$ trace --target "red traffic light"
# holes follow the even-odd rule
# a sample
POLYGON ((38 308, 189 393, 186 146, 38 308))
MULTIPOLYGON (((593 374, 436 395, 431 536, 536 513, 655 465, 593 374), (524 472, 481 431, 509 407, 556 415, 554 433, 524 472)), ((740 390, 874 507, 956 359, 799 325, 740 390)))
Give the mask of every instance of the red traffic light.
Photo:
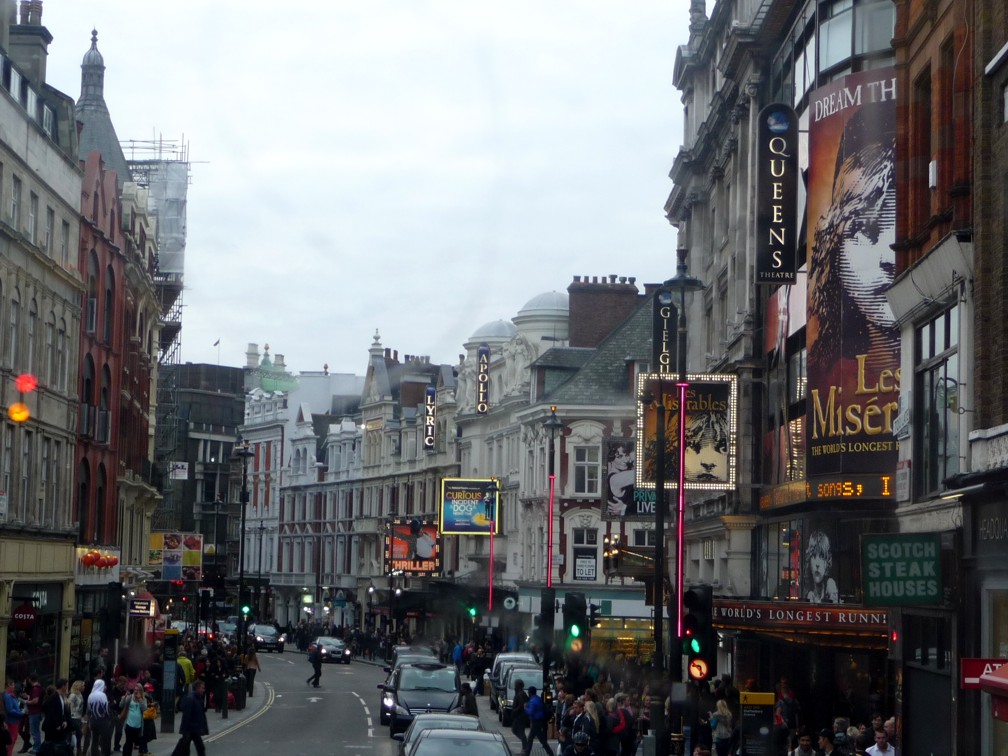
POLYGON ((24 373, 17 376, 15 380, 15 386, 20 393, 29 393, 35 390, 38 386, 38 382, 35 376, 28 373, 24 373))

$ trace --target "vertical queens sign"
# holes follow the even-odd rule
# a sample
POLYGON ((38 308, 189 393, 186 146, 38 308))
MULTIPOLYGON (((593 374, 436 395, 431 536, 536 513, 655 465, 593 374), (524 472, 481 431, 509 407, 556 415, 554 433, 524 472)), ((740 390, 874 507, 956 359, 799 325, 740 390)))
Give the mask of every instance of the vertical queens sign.
POLYGON ((758 116, 757 175, 757 222, 755 268, 755 284, 795 284, 797 279, 797 233, 798 119, 793 109, 784 104, 776 103, 765 107, 758 116))

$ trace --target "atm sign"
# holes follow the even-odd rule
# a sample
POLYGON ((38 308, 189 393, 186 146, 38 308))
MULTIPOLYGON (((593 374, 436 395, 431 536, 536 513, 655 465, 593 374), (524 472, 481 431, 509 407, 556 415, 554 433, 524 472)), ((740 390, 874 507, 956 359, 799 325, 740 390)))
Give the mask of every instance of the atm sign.
POLYGON ((961 658, 961 689, 979 689, 980 685, 979 680, 982 675, 992 673, 1008 662, 1006 659, 961 658))

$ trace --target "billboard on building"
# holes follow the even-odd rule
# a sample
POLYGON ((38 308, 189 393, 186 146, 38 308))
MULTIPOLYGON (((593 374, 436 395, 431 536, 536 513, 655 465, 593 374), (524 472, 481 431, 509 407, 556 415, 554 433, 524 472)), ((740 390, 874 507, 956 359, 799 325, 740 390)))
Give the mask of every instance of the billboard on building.
POLYGON ((441 553, 441 541, 436 522, 423 522, 417 518, 399 519, 392 523, 385 539, 385 552, 386 572, 411 576, 427 576, 440 575, 442 570, 441 553))
MULTIPOLYGON (((716 490, 729 490, 735 487, 737 447, 737 408, 738 384, 736 375, 718 374, 689 374, 686 401, 686 441, 685 476, 687 489, 716 490)), ((665 488, 673 491, 678 485, 679 445, 679 389, 674 379, 652 372, 638 376, 638 396, 651 396, 654 403, 638 402, 637 428, 641 429, 636 446, 637 473, 636 490, 654 488, 657 465, 657 412, 652 405, 660 400, 665 408, 665 488)))
POLYGON ((872 473, 895 472, 898 444, 891 428, 899 410, 900 333, 885 295, 894 278, 895 198, 894 166, 896 109, 894 69, 881 69, 845 76, 811 93, 809 133, 807 346, 808 372, 806 441, 808 478, 847 472, 872 473))
POLYGON ((450 535, 480 535, 489 536, 492 532, 496 534, 500 532, 499 503, 499 482, 493 478, 446 478, 442 479, 440 517, 440 533, 450 535))
POLYGON ((148 565, 153 568, 161 570, 161 580, 202 580, 203 535, 199 533, 157 532, 150 534, 148 565))

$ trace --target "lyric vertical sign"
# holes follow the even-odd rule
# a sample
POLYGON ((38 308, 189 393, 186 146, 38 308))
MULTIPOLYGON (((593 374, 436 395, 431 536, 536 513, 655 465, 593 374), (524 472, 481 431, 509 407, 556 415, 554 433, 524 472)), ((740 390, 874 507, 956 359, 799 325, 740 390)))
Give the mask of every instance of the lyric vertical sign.
POLYGON ((434 386, 428 386, 425 391, 424 408, 424 428, 423 441, 424 449, 428 451, 434 451, 436 446, 436 390, 434 386))
POLYGON ((488 413, 489 407, 489 367, 491 351, 489 345, 485 343, 481 343, 478 348, 477 359, 477 378, 476 401, 476 410, 477 414, 484 415, 488 413))
POLYGON ((781 103, 774 103, 765 107, 758 116, 757 175, 757 222, 755 276, 755 284, 795 284, 797 279, 797 233, 798 119, 793 109, 781 103))

